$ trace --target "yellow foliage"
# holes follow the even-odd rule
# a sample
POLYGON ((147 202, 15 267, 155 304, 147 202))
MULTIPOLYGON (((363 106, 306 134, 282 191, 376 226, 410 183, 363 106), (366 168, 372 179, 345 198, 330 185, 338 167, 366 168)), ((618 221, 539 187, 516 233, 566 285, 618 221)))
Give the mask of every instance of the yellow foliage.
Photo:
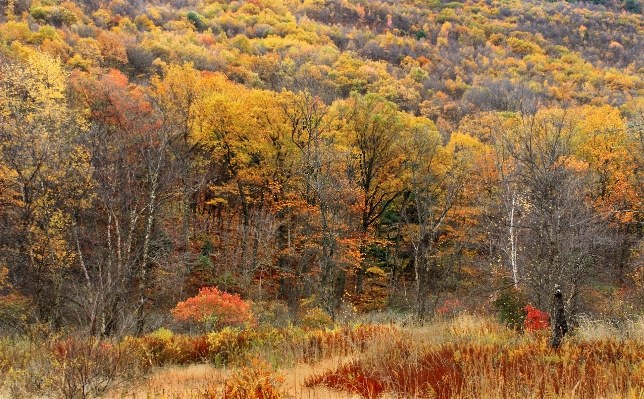
POLYGON ((612 69, 604 74, 604 78, 607 84, 612 90, 621 91, 629 90, 634 88, 641 83, 639 79, 635 77, 627 75, 616 70, 612 69))
POLYGON ((8 44, 14 41, 18 41, 24 43, 28 42, 30 40, 32 33, 30 29, 29 30, 29 25, 25 22, 8 21, 8 22, 0 26, 0 35, 8 44))
POLYGON ((100 65, 103 61, 103 56, 101 52, 100 46, 97 40, 90 38, 83 38, 78 40, 74 48, 77 55, 90 62, 96 66, 100 65))

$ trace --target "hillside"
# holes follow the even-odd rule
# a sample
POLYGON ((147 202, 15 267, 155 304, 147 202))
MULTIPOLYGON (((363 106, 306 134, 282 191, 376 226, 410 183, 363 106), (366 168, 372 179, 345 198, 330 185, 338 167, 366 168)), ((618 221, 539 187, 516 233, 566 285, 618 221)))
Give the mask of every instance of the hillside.
POLYGON ((570 318, 581 313, 623 318, 642 312, 642 209, 644 158, 644 21, 638 0, 584 2, 391 0, 110 1, 4 0, 0 30, 0 331, 23 331, 35 323, 54 330, 69 328, 105 335, 142 333, 177 322, 168 311, 206 285, 253 300, 268 315, 282 311, 297 321, 308 316, 341 320, 359 313, 389 309, 413 312, 419 319, 462 311, 513 311, 529 304, 548 312, 555 284, 563 290, 570 318))

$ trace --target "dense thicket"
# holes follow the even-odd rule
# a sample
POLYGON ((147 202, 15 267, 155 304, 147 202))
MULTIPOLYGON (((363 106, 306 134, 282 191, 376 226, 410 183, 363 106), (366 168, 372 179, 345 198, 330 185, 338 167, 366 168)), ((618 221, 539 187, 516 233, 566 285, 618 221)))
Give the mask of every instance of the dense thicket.
POLYGON ((562 287, 568 311, 624 315, 640 309, 644 269, 641 264, 644 143, 642 128, 644 53, 640 4, 635 0, 620 2, 410 1, 333 0, 277 1, 110 1, 11 0, 4 3, 0 31, 0 324, 5 330, 35 321, 57 328, 76 326, 98 335, 143 331, 161 322, 175 304, 208 285, 257 301, 282 300, 295 315, 303 299, 317 304, 334 317, 352 305, 361 310, 411 308, 421 317, 459 307, 486 307, 489 296, 516 286, 535 306, 548 311, 554 285, 562 287))

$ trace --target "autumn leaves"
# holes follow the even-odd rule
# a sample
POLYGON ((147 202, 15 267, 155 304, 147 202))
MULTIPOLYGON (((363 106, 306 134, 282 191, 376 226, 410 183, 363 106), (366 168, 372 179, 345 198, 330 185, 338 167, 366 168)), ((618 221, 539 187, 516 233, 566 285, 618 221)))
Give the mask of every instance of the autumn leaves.
POLYGON ((3 259, 15 288, 32 297, 40 317, 63 324, 89 325, 93 332, 144 327, 150 313, 171 308, 186 290, 194 294, 201 285, 215 285, 258 299, 281 297, 295 310, 302 298, 312 297, 332 316, 348 297, 356 303, 407 303, 421 316, 430 313, 441 296, 456 289, 470 274, 492 269, 524 287, 537 307, 547 304, 547 288, 558 282, 575 307, 581 288, 616 271, 597 265, 608 265, 625 247, 629 227, 639 219, 641 137, 612 106, 543 109, 532 115, 517 113, 485 113, 465 119, 450 135, 440 134, 431 120, 409 114, 378 95, 353 93, 348 98, 328 103, 307 91, 277 93, 235 84, 221 74, 197 71, 189 64, 168 66, 147 85, 136 85, 116 69, 100 75, 76 71, 68 76, 52 58, 34 54, 21 63, 7 61, 2 65, 1 148, 3 259), (197 259, 204 242, 213 248, 197 259))

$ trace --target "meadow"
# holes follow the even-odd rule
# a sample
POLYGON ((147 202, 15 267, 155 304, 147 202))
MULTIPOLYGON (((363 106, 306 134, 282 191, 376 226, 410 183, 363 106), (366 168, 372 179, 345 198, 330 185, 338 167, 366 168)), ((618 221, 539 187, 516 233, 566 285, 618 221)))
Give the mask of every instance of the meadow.
POLYGON ((165 328, 140 337, 126 337, 117 342, 51 337, 38 341, 24 338, 6 339, 0 342, 0 381, 3 398, 143 398, 172 399, 257 398, 639 398, 644 396, 644 320, 631 320, 616 325, 605 322, 582 320, 557 351, 549 346, 549 330, 519 332, 509 328, 492 318, 464 313, 447 320, 435 320, 422 326, 403 326, 399 324, 360 324, 318 328, 256 326, 247 328, 225 328, 219 331, 199 335, 175 334, 165 328))

